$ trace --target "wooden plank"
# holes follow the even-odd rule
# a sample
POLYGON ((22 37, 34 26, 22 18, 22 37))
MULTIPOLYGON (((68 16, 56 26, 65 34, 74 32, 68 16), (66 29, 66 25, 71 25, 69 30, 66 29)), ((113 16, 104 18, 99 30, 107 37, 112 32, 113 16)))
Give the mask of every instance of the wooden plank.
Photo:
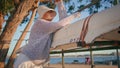
MULTIPOLYGON (((79 48, 81 47, 82 49, 82 45, 81 44, 83 43, 80 42, 76 42, 78 43, 71 43, 58 46, 55 48, 51 48, 51 52, 53 50, 62 50, 60 49, 68 50, 72 49, 79 48)), ((120 41, 96 41, 87 45, 91 46, 94 45, 95 46, 102 47, 103 46, 116 45, 120 45, 120 41)))
MULTIPOLYGON (((118 49, 116 48, 120 49, 120 46, 109 46, 111 47, 106 47, 96 48, 92 48, 92 51, 96 51, 105 50, 109 50, 118 49)), ((68 53, 77 52, 81 52, 90 51, 90 49, 86 48, 82 49, 84 48, 79 48, 81 49, 75 49, 69 50, 65 50, 64 53, 68 53)), ((54 54, 58 54, 62 52, 60 51, 52 51, 49 53, 54 54)))

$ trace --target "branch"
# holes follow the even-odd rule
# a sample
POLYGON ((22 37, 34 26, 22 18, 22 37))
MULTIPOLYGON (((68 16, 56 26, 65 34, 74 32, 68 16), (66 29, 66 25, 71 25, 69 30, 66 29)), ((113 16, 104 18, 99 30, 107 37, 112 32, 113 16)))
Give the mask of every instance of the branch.
POLYGON ((98 0, 96 1, 91 3, 80 9, 74 12, 80 12, 87 8, 92 7, 90 6, 94 5, 100 1, 98 0))

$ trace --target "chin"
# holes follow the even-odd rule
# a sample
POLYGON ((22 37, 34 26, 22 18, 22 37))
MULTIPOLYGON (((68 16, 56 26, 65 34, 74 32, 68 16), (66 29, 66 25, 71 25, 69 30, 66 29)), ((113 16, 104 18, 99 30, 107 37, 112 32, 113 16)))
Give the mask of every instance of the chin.
POLYGON ((48 21, 52 21, 53 19, 54 18, 50 19, 45 19, 48 21))
POLYGON ((48 21, 53 21, 50 19, 45 19, 48 21))

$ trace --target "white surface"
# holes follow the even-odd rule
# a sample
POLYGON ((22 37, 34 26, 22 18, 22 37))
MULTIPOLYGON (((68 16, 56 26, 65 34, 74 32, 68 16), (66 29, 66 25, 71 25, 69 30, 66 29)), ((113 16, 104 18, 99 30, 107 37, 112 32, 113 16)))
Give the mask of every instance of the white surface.
MULTIPOLYGON (((90 43, 92 42, 98 37, 104 34, 105 33, 109 32, 116 29, 120 26, 120 5, 116 5, 118 6, 115 6, 111 8, 95 14, 92 16, 89 23, 88 32, 85 38, 86 43, 90 43)), ((78 41, 79 40, 82 27, 83 23, 85 19, 81 19, 83 20, 80 20, 72 24, 66 26, 55 33, 53 40, 52 46, 55 47, 61 45, 73 43, 78 41)), ((120 39, 116 39, 116 40, 120 40, 120 39)), ((118 38, 117 36, 116 38, 118 38)), ((115 38, 114 39, 115 41, 115 38)))

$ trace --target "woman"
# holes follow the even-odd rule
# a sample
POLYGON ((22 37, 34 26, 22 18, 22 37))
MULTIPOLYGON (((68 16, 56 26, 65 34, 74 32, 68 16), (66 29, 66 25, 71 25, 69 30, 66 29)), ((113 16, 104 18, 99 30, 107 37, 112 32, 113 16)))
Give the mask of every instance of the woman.
POLYGON ((80 13, 76 13, 72 15, 68 16, 67 15, 66 11, 63 4, 62 0, 55 0, 56 4, 58 7, 58 9, 60 21, 56 23, 55 22, 51 22, 54 18, 56 16, 56 12, 54 10, 44 6, 39 6, 38 9, 39 18, 38 19, 34 24, 32 27, 29 39, 28 44, 21 49, 21 52, 17 58, 14 64, 14 68, 43 68, 44 64, 48 61, 49 61, 49 53, 51 45, 50 45, 51 43, 50 34, 61 28, 66 25, 70 23, 71 21, 80 16, 80 13))

